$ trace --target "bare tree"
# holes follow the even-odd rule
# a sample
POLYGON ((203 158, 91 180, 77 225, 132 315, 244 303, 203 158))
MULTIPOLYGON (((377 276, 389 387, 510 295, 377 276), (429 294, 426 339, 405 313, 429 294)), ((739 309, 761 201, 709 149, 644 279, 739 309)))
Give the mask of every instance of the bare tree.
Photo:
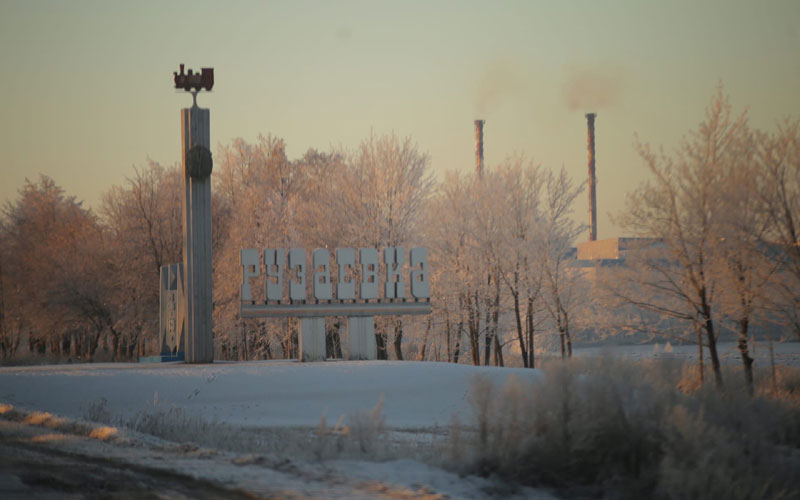
POLYGON ((578 270, 568 264, 575 258, 570 252, 573 242, 585 228, 570 218, 575 199, 583 192, 583 185, 575 186, 563 167, 557 175, 550 171, 546 178, 542 218, 537 239, 537 248, 542 270, 544 301, 558 332, 562 358, 572 357, 572 323, 576 317, 576 309, 582 305, 586 295, 582 293, 584 281, 578 270))
MULTIPOLYGON (((452 330, 454 337, 453 361, 458 363, 461 355, 461 335, 465 330, 473 364, 480 365, 479 338, 480 330, 475 309, 474 297, 485 275, 482 265, 484 261, 475 254, 474 231, 472 216, 474 177, 448 171, 435 197, 430 204, 427 217, 427 239, 431 252, 431 267, 438 271, 433 275, 432 288, 439 297, 438 303, 444 306, 445 323, 448 335, 452 330)), ((440 314, 438 306, 433 314, 440 314)))
POLYGON ((305 173, 302 167, 289 161, 286 155, 284 140, 271 136, 260 136, 254 145, 239 138, 221 147, 217 154, 217 165, 214 188, 220 197, 219 205, 226 208, 225 223, 225 239, 214 260, 214 290, 216 342, 225 356, 234 359, 248 359, 273 356, 273 339, 278 345, 284 358, 295 356, 297 331, 293 322, 274 320, 244 321, 239 316, 239 285, 241 278, 239 255, 241 248, 279 248, 305 244, 295 216, 303 201, 305 173))
MULTIPOLYGON (((345 169, 335 179, 335 194, 331 200, 331 217, 341 225, 345 241, 350 245, 358 244, 377 248, 402 246, 414 243, 421 228, 419 224, 426 203, 432 192, 434 185, 429 165, 429 156, 420 152, 410 138, 399 139, 395 134, 379 136, 371 134, 347 160, 345 169)), ((379 358, 388 358, 388 328, 394 329, 393 349, 397 359, 402 359, 403 323, 399 318, 383 318, 376 323, 376 338, 379 358)))
POLYGON ((637 235, 654 238, 659 242, 658 247, 640 253, 640 258, 628 261, 639 270, 636 286, 616 292, 632 304, 671 318, 687 321, 703 333, 709 352, 716 385, 722 388, 723 381, 716 345, 719 333, 716 304, 718 280, 714 267, 724 258, 721 229, 723 225, 725 166, 738 163, 742 136, 747 133, 746 116, 732 117, 730 104, 720 88, 706 111, 705 120, 687 136, 673 156, 655 152, 646 144, 638 144, 639 153, 654 177, 629 195, 627 213, 620 218, 623 228, 637 235))
POLYGON ((100 212, 107 232, 109 252, 108 274, 115 280, 113 300, 119 309, 119 314, 111 343, 111 350, 116 358, 130 358, 144 354, 148 343, 153 349, 157 349, 158 285, 161 266, 182 261, 181 200, 183 180, 178 166, 165 167, 151 160, 144 168, 134 168, 134 175, 122 186, 114 186, 103 195, 100 212))
POLYGON ((721 211, 717 240, 719 247, 719 259, 716 270, 720 284, 719 299, 721 313, 733 321, 738 339, 737 345, 742 360, 747 390, 752 395, 754 390, 753 363, 749 344, 751 326, 765 317, 767 293, 778 267, 773 243, 768 241, 770 221, 761 205, 758 190, 753 187, 763 181, 763 168, 756 160, 756 137, 743 126, 739 131, 735 141, 731 143, 731 158, 723 163, 721 211))
POLYGON ((779 266, 779 273, 774 283, 773 305, 793 331, 795 336, 800 340, 800 120, 787 120, 778 124, 776 132, 771 134, 759 133, 759 161, 763 174, 762 181, 758 187, 761 204, 770 224, 767 237, 776 244, 779 249, 773 254, 779 266))
POLYGON ((524 367, 535 367, 534 344, 535 326, 539 323, 535 318, 541 297, 542 281, 541 260, 537 258, 535 238, 540 235, 540 227, 543 221, 541 207, 546 176, 539 167, 521 157, 516 157, 495 170, 500 192, 493 200, 494 210, 499 209, 503 217, 499 224, 500 234, 494 242, 489 242, 490 251, 495 255, 499 279, 503 282, 512 300, 517 339, 524 367))

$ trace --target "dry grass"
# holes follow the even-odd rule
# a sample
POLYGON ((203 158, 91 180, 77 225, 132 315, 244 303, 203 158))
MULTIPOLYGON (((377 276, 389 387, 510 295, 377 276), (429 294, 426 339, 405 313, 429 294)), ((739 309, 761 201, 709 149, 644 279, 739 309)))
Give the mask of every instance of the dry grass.
MULTIPOLYGON (((324 416, 316 429, 301 427, 260 428, 235 426, 216 420, 208 420, 188 413, 178 406, 162 407, 154 405, 153 409, 139 412, 131 418, 125 419, 111 414, 107 408, 107 401, 102 398, 87 408, 84 418, 91 421, 131 429, 137 432, 154 436, 194 451, 201 449, 213 454, 218 450, 231 451, 264 460, 269 456, 276 460, 290 459, 323 460, 337 458, 364 458, 383 459, 389 457, 391 452, 386 433, 384 416, 382 412, 383 397, 371 411, 354 413, 332 427, 328 426, 324 416)), ((107 432, 102 429, 115 429, 115 427, 97 427, 96 433, 107 432)), ((114 437, 110 433, 106 438, 114 437)))
POLYGON ((696 370, 674 360, 633 362, 607 359, 576 359, 566 362, 551 362, 542 367, 545 377, 527 384, 513 379, 501 388, 482 378, 474 379, 470 398, 473 408, 472 433, 459 428, 452 433, 453 466, 469 472, 500 476, 521 484, 552 487, 565 496, 620 498, 790 498, 800 497, 800 408, 797 404, 797 371, 784 369, 775 390, 767 390, 771 378, 761 375, 757 396, 751 399, 737 380, 744 380, 734 367, 725 371, 726 389, 723 393, 708 386, 699 387, 696 370))

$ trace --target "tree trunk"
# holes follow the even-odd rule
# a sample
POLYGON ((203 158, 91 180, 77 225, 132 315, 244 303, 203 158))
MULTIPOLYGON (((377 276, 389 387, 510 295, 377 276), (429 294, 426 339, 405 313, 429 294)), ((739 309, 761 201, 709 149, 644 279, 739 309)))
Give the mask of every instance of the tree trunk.
POLYGON ((773 342, 770 337, 768 340, 770 358, 771 374, 771 384, 772 388, 773 396, 777 396, 777 387, 776 368, 775 364, 774 353, 773 342))
POLYGON ((479 314, 475 309, 477 306, 477 293, 475 299, 475 303, 474 307, 471 296, 467 298, 468 314, 468 326, 471 354, 473 365, 477 366, 480 365, 479 336, 479 314))
POLYGON ((452 358, 451 347, 451 324, 449 314, 446 310, 445 312, 446 316, 445 317, 445 337, 447 356, 447 363, 451 362, 452 358))
POLYGON ((529 366, 527 349, 525 340, 523 336, 523 328, 521 318, 520 306, 518 293, 512 292, 514 303, 514 310, 518 341, 523 362, 523 367, 527 368, 529 366))
POLYGON ((377 354, 377 360, 387 360, 388 356, 386 342, 386 337, 385 332, 377 331, 375 333, 376 340, 377 354))
POLYGON ((241 336, 242 348, 240 354, 240 360, 245 361, 250 359, 250 356, 247 329, 245 325, 242 325, 241 330, 241 336))
POLYGON ((533 300, 529 297, 526 314, 526 320, 528 341, 529 363, 529 368, 535 368, 535 354, 534 347, 535 349, 534 337, 535 333, 534 329, 533 306, 533 300))
POLYGON ((710 306, 708 305, 704 291, 702 297, 702 309, 704 329, 706 333, 712 367, 715 379, 715 384, 718 389, 723 389, 723 378, 722 378, 720 362, 716 347, 716 339, 714 326, 711 314, 710 306))
POLYGON ((700 326, 696 324, 696 331, 698 347, 698 357, 699 379, 699 384, 701 388, 704 383, 704 368, 703 351, 702 330, 700 326))
POLYGON ((486 310, 484 324, 485 333, 484 336, 484 365, 489 367, 490 361, 491 350, 492 342, 491 319, 491 304, 489 300, 485 300, 486 310))
POLYGON ((572 357, 572 351, 571 334, 569 326, 569 319, 566 311, 563 312, 564 318, 564 330, 567 347, 567 357, 570 358, 572 357))
POLYGON ((499 320, 500 298, 500 289, 499 270, 498 274, 495 278, 495 295, 492 310, 492 322, 491 324, 494 354, 494 358, 495 366, 503 366, 503 362, 502 347, 499 338, 499 320))
POLYGON ((386 332, 386 318, 382 318, 381 320, 375 322, 375 332, 377 356, 377 360, 388 360, 388 336, 386 332))
POLYGON ((429 314, 428 318, 425 332, 423 338, 423 340, 419 355, 419 361, 424 361, 425 359, 426 350, 428 342, 429 334, 431 329, 432 323, 432 318, 429 314))
POLYGON ((394 330, 394 347, 395 355, 397 360, 403 360, 402 346, 403 330, 403 325, 401 319, 395 319, 394 330))
POLYGON ((98 347, 102 331, 98 331, 93 335, 88 338, 86 349, 86 353, 87 361, 91 361, 94 357, 95 354, 98 347))
POLYGON ((494 358, 495 366, 504 367, 504 360, 502 351, 502 347, 499 341, 499 337, 495 334, 493 338, 494 346, 494 358))
POLYGON ((745 378, 748 394, 753 397, 754 391, 753 365, 754 359, 749 355, 748 344, 748 336, 749 319, 745 316, 739 320, 740 327, 738 343, 738 348, 743 362, 745 378))
POLYGON ((463 332, 463 320, 459 320, 458 326, 457 330, 453 356, 453 363, 458 364, 460 355, 460 343, 463 332))

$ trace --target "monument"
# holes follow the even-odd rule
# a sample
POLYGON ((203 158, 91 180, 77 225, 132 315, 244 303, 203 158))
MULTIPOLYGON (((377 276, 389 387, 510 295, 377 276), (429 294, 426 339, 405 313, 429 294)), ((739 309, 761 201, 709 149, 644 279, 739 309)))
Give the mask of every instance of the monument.
POLYGON ((197 94, 202 90, 210 91, 214 84, 214 68, 202 68, 200 73, 195 73, 190 69, 184 74, 184 64, 180 64, 180 72, 173 72, 175 88, 192 94, 193 107, 181 109, 182 168, 184 179, 184 192, 182 198, 183 240, 183 263, 161 266, 161 300, 160 327, 161 361, 184 360, 189 363, 209 363, 213 361, 213 356, 211 212, 211 175, 213 164, 210 149, 210 111, 197 106, 197 94))
POLYGON ((407 255, 403 247, 389 247, 382 250, 383 259, 379 259, 381 253, 375 248, 358 248, 358 264, 354 248, 335 248, 335 266, 331 262, 331 252, 326 248, 319 248, 312 251, 310 269, 305 249, 300 248, 284 249, 242 249, 241 254, 242 277, 240 314, 242 318, 296 317, 301 319, 298 343, 300 361, 317 361, 326 359, 325 317, 345 316, 349 339, 348 359, 369 360, 378 358, 374 327, 374 315, 415 315, 431 313, 430 288, 427 265, 427 252, 425 248, 412 248, 407 255))

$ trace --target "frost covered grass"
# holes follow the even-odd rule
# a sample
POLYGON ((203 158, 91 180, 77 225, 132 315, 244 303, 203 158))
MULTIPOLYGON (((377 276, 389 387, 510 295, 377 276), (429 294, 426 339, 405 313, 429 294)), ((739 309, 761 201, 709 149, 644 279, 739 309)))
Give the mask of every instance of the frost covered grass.
POLYGON ((162 408, 155 406, 151 409, 140 411, 131 417, 115 416, 107 409, 107 401, 102 398, 88 407, 83 417, 88 420, 129 429, 193 448, 201 447, 211 451, 228 451, 240 454, 256 454, 267 455, 277 459, 308 460, 321 460, 345 458, 364 458, 378 460, 385 460, 408 456, 412 446, 399 446, 393 441, 385 425, 385 417, 382 412, 383 402, 382 397, 370 411, 358 411, 340 420, 331 427, 323 414, 317 427, 245 427, 214 420, 208 420, 189 413, 177 406, 162 408))
POLYGON ((800 396, 798 392, 799 369, 781 366, 774 387, 766 373, 757 378, 762 381, 756 397, 750 398, 739 384, 742 377, 733 367, 726 370, 726 389, 723 393, 707 385, 699 388, 693 367, 674 360, 630 361, 596 358, 547 363, 542 368, 545 377, 530 381, 509 380, 502 386, 480 375, 473 380, 469 398, 473 411, 473 420, 454 426, 450 436, 450 465, 464 472, 500 477, 524 485, 549 487, 566 496, 617 498, 798 498, 800 494, 800 396))

